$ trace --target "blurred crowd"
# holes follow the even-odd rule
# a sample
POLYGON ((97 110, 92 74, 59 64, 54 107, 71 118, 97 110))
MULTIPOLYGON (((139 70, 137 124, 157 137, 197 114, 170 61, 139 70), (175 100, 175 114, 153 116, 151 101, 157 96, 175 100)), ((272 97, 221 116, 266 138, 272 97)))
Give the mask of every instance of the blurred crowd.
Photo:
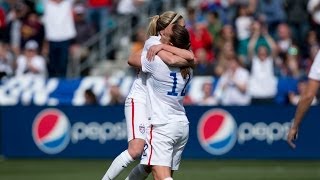
MULTIPOLYGON (((74 59, 85 59, 89 52, 82 44, 97 32, 107 28, 112 24, 112 16, 131 16, 131 27, 137 29, 131 40, 131 52, 137 51, 142 48, 145 40, 145 25, 141 26, 140 21, 139 7, 147 7, 148 15, 160 14, 164 10, 176 10, 182 13, 186 21, 186 26, 190 33, 191 47, 199 63, 194 70, 195 76, 208 76, 213 77, 214 81, 207 81, 203 83, 201 88, 203 96, 200 100, 194 100, 186 97, 186 104, 217 105, 278 104, 297 104, 300 95, 306 88, 307 75, 313 61, 319 49, 320 25, 320 0, 176 0, 160 0, 154 1, 140 0, 3 0, 0 5, 0 79, 9 77, 22 75, 26 73, 44 77, 66 77, 68 66, 74 59)), ((313 104, 317 104, 316 98, 313 104)))
POLYGON ((15 75, 30 74, 43 77, 66 77, 69 60, 76 56, 82 56, 87 52, 81 49, 81 43, 85 42, 89 37, 93 35, 96 30, 89 24, 89 20, 85 18, 86 5, 80 1, 64 0, 40 0, 36 1, 20 0, 3 0, 0 5, 0 70, 1 74, 0 78, 9 77, 15 75))
MULTIPOLYGON (((195 70, 195 75, 213 76, 217 80, 214 82, 205 82, 203 85, 203 99, 196 103, 214 105, 283 104, 297 104, 300 94, 304 92, 306 88, 306 82, 309 69, 319 49, 320 21, 320 0, 222 0, 218 1, 202 0, 198 1, 190 1, 189 5, 186 9, 187 27, 189 30, 191 38, 191 47, 195 54, 199 62, 195 70)), ((314 105, 318 101, 314 99, 314 105)))

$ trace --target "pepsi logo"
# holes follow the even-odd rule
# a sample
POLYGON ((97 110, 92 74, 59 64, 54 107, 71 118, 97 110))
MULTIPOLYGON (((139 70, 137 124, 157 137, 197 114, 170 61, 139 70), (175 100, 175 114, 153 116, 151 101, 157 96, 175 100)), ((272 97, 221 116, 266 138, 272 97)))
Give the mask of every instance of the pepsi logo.
POLYGON ((198 125, 198 138, 200 143, 204 150, 213 155, 220 155, 224 154, 228 152, 232 149, 236 142, 237 138, 237 126, 235 121, 231 114, 221 109, 213 109, 215 110, 210 110, 205 113, 201 118, 198 125))
POLYGON ((70 125, 69 121, 67 117, 64 113, 57 109, 45 109, 38 114, 35 119, 33 123, 32 132, 33 138, 35 143, 39 149, 48 154, 56 154, 64 150, 68 144, 70 140, 70 125))

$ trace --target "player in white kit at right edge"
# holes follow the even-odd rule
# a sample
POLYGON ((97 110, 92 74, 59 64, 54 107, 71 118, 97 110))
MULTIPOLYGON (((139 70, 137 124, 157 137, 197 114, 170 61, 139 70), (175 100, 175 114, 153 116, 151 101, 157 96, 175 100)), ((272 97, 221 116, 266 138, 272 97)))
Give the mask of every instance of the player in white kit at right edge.
POLYGON ((297 139, 297 138, 299 127, 306 113, 310 107, 313 100, 317 93, 320 86, 320 50, 318 50, 317 54, 314 60, 308 76, 309 77, 308 84, 306 91, 302 94, 297 106, 295 114, 294 120, 290 129, 289 130, 287 137, 287 141, 292 148, 296 148, 296 146, 293 141, 297 139))

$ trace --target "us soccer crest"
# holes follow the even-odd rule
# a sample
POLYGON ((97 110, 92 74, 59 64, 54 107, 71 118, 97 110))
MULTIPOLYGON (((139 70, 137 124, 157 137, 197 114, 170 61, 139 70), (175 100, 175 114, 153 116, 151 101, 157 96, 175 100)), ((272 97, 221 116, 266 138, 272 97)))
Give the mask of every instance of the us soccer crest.
POLYGON ((142 124, 140 124, 139 129, 139 130, 143 135, 145 132, 145 126, 142 124))

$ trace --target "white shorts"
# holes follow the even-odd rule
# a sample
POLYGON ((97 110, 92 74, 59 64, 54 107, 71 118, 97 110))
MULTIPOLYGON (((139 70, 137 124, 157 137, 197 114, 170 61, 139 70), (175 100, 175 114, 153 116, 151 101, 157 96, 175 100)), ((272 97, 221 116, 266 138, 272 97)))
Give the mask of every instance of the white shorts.
POLYGON ((127 98, 125 104, 125 115, 127 127, 127 132, 128 142, 132 140, 137 138, 145 140, 146 138, 146 132, 148 128, 148 122, 147 117, 146 104, 145 103, 137 102, 132 98, 127 98))
POLYGON ((172 170, 178 170, 180 164, 181 158, 182 153, 186 144, 188 140, 189 132, 189 122, 172 122, 162 125, 151 125, 150 129, 147 134, 147 138, 146 143, 143 154, 141 158, 141 164, 148 165, 154 165, 171 167, 172 170))

